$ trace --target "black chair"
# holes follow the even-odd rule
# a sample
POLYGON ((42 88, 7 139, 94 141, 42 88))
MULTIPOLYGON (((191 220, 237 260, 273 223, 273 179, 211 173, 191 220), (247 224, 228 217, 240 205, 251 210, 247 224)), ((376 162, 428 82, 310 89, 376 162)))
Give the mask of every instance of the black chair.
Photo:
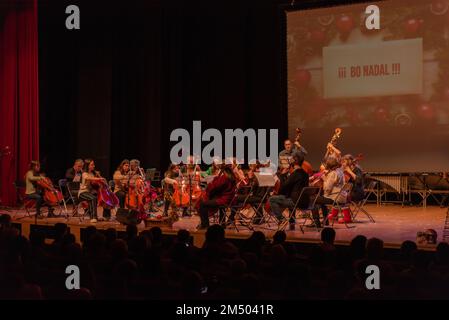
POLYGON ((354 222, 356 222, 356 218, 359 212, 361 212, 367 216, 370 221, 371 222, 375 223, 375 221, 373 217, 364 209, 364 207, 369 198, 375 189, 377 184, 377 181, 372 180, 369 184, 367 188, 367 192, 365 192, 365 196, 362 200, 358 201, 351 201, 351 205, 355 208, 351 208, 351 214, 353 223, 354 222))

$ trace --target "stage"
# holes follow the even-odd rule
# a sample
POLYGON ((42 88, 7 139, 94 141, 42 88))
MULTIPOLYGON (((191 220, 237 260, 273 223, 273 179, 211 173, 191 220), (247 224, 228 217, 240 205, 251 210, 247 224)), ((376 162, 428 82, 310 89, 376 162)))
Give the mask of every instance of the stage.
MULTIPOLYGON (((349 224, 349 229, 343 224, 335 223, 333 227, 336 231, 336 244, 347 245, 357 235, 363 235, 368 238, 377 237, 384 241, 385 247, 398 248, 404 240, 416 241, 417 232, 433 229, 438 233, 438 242, 442 241, 447 209, 434 206, 422 207, 410 206, 402 207, 398 205, 381 205, 369 204, 364 208, 374 217, 375 223, 369 222, 368 218, 362 214, 357 215, 357 222, 349 224)), ((79 217, 71 217, 67 219, 63 217, 47 218, 37 220, 37 225, 50 227, 59 222, 66 223, 79 242, 81 238, 81 230, 93 224, 98 229, 114 228, 122 232, 127 228, 116 221, 91 223, 87 217, 81 221, 79 217)), ((199 217, 195 215, 191 217, 181 218, 170 227, 161 226, 164 234, 175 235, 179 229, 186 229, 190 231, 195 245, 200 246, 204 243, 205 230, 195 230, 199 222, 199 217)), ((298 219, 295 231, 286 230, 288 241, 309 243, 318 242, 321 235, 313 228, 305 228, 303 234, 298 225, 303 219, 298 219)), ((7 213, 11 215, 14 223, 19 224, 23 235, 28 236, 31 228, 36 224, 33 215, 29 218, 24 210, 13 210, 9 211, 1 210, 0 213, 7 213)), ((238 226, 238 231, 230 226, 226 231, 226 237, 244 239, 253 232, 242 226, 238 226)), ((253 229, 263 231, 269 240, 276 231, 276 225, 267 225, 257 226, 253 229)), ((419 246, 425 249, 432 250, 436 247, 434 245, 419 246)), ((146 229, 145 225, 142 221, 138 226, 139 231, 146 229)))

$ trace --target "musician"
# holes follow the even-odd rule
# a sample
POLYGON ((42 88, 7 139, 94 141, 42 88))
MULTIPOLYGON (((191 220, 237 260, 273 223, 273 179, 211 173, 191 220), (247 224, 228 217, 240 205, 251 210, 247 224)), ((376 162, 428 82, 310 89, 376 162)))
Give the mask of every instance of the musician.
MULTIPOLYGON (((304 159, 307 154, 307 152, 305 148, 299 144, 299 141, 295 141, 294 145, 290 139, 286 139, 284 142, 284 150, 282 150, 279 154, 279 158, 286 158, 290 159, 293 155, 297 153, 301 155, 304 159)), ((281 161, 278 162, 281 163, 281 161)))
MULTIPOLYGON (((309 182, 309 176, 301 167, 304 161, 304 156, 300 153, 292 155, 291 165, 293 170, 290 174, 284 173, 279 176, 281 183, 278 195, 271 196, 269 200, 273 215, 275 215, 278 221, 281 222, 284 220, 282 213, 286 207, 292 210, 300 195, 303 188, 308 186, 309 182)), ((290 230, 294 229, 295 220, 293 214, 290 220, 290 230)), ((298 203, 299 208, 307 207, 308 203, 298 203)))
POLYGON ((210 176, 214 176, 219 172, 220 166, 222 162, 221 159, 217 158, 214 158, 212 164, 202 175, 204 177, 210 176))
MULTIPOLYGON (((236 179, 231 166, 227 165, 222 168, 222 169, 219 175, 215 177, 213 181, 207 185, 206 192, 207 200, 201 199, 199 211, 201 222, 197 229, 205 229, 209 227, 209 210, 219 208, 228 205, 233 198, 235 193, 236 183, 236 179)), ((225 214, 224 210, 219 209, 219 216, 220 222, 224 221, 225 214)))
POLYGON ((117 196, 119 200, 119 204, 120 208, 124 208, 125 206, 126 193, 127 185, 129 180, 130 162, 128 159, 124 159, 120 164, 116 171, 114 173, 113 178, 115 186, 114 187, 114 192, 117 196))
POLYGON ((68 182, 81 182, 81 177, 83 172, 83 168, 84 162, 82 159, 76 159, 72 168, 67 169, 65 176, 68 182))
MULTIPOLYGON (((90 159, 86 159, 84 162, 83 172, 81 180, 80 188, 78 197, 82 200, 86 201, 88 204, 91 217, 91 223, 95 223, 98 221, 97 208, 97 196, 96 191, 92 188, 91 183, 93 181, 99 181, 103 179, 99 177, 97 172, 95 170, 95 165, 94 160, 90 159)), ((103 216, 108 216, 107 211, 109 211, 110 216, 110 210, 104 209, 103 216)))
MULTIPOLYGON (((250 196, 246 193, 238 194, 235 198, 233 204, 243 204, 246 198, 246 203, 255 206, 257 205, 255 214, 256 216, 253 222, 255 224, 261 224, 263 220, 263 205, 258 206, 261 202, 264 196, 266 191, 266 187, 260 187, 254 172, 258 171, 257 170, 256 166, 250 165, 250 169, 247 174, 248 186, 251 192, 250 196)), ((237 210, 235 207, 231 207, 231 213, 228 220, 228 224, 233 224, 237 210)))
MULTIPOLYGON (((25 177, 26 188, 25 193, 26 198, 29 199, 35 200, 36 206, 36 217, 42 218, 41 212, 40 212, 42 205, 44 202, 42 192, 37 186, 37 182, 42 179, 44 179, 40 172, 40 163, 37 161, 31 161, 29 165, 29 170, 26 172, 25 177)), ((51 206, 47 206, 49 211, 47 217, 54 217, 54 210, 51 206)))
POLYGON ((327 158, 334 158, 338 160, 336 161, 341 161, 341 157, 342 153, 336 146, 331 143, 328 143, 327 146, 327 155, 325 159, 324 163, 326 163, 327 158))
MULTIPOLYGON (((314 221, 315 222, 308 227, 316 227, 320 228, 321 224, 319 218, 319 207, 321 207, 324 219, 328 216, 328 210, 327 205, 332 205, 339 195, 338 203, 345 203, 347 195, 343 194, 339 194, 345 183, 343 171, 338 160, 333 157, 328 157, 325 166, 325 170, 319 179, 321 179, 323 183, 323 195, 318 196, 316 203, 317 206, 313 209, 312 214, 314 221)), ((351 220, 350 214, 348 209, 344 209, 343 212, 345 222, 350 222, 351 220)), ((338 213, 338 209, 333 209, 327 220, 328 221, 335 218, 338 213)))
POLYGON ((342 168, 344 172, 346 182, 350 182, 353 185, 350 197, 351 201, 357 202, 361 201, 364 197, 364 178, 362 169, 357 165, 356 160, 352 155, 348 154, 342 157, 342 168))
MULTIPOLYGON (((164 216, 168 216, 168 210, 172 204, 172 197, 174 192, 174 188, 178 185, 178 181, 176 180, 179 176, 179 167, 175 164, 171 163, 173 164, 170 164, 167 170, 164 174, 164 181, 163 179, 164 187, 164 210, 163 214, 164 216)), ((185 211, 187 211, 187 208, 185 208, 185 211)))

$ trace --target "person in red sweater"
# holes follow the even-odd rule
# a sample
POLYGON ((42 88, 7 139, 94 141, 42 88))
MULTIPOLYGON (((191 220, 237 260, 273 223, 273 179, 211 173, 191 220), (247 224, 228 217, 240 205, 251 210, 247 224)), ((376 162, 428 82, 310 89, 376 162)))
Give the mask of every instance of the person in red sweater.
MULTIPOLYGON (((217 175, 212 182, 207 185, 206 190, 206 197, 200 201, 199 211, 201 222, 197 229, 207 229, 209 226, 209 213, 220 207, 229 205, 235 195, 236 181, 232 168, 226 166, 221 169, 220 174, 217 175)), ((224 223, 224 217, 225 213, 224 210, 219 210, 220 214, 220 222, 224 223)))

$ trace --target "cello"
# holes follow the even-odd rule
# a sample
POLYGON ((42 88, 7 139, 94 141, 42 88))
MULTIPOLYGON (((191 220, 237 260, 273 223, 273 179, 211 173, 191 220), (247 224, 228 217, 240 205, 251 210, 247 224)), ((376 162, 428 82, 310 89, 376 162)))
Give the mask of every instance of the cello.
POLYGON ((51 206, 55 206, 60 204, 63 200, 63 196, 60 190, 56 189, 53 184, 50 178, 46 177, 43 178, 37 181, 37 184, 43 189, 44 193, 43 197, 46 203, 51 206))
POLYGON ((106 209, 111 209, 115 208, 119 206, 119 200, 117 196, 110 189, 108 184, 105 179, 101 176, 99 171, 95 171, 95 177, 100 179, 91 181, 91 186, 97 191, 98 197, 98 205, 106 209))

